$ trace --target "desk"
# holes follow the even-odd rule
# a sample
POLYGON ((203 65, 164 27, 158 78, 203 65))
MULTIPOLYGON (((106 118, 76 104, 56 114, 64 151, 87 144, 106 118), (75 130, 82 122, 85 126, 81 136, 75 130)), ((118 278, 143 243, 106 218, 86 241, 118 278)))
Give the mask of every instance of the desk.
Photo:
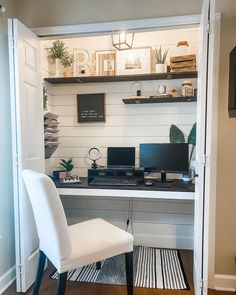
POLYGON ((88 196, 95 197, 93 196, 102 197, 109 197, 113 198, 117 197, 132 198, 130 197, 137 198, 164 199, 185 200, 194 200, 195 193, 195 189, 194 184, 188 183, 181 180, 175 180, 168 185, 170 186, 165 186, 160 183, 154 182, 153 186, 146 186, 142 183, 137 186, 129 186, 131 187, 123 186, 103 186, 105 187, 97 186, 88 186, 87 178, 81 178, 81 184, 66 184, 55 182, 57 189, 59 194, 65 196, 88 196))

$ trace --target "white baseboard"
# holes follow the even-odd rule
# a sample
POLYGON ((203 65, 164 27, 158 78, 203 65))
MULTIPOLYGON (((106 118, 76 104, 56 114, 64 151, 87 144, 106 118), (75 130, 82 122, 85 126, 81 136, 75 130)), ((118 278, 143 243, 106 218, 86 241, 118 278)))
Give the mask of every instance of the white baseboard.
POLYGON ((16 277, 16 268, 14 265, 13 267, 3 274, 0 278, 0 295, 15 281, 16 277))
POLYGON ((236 276, 232 275, 216 274, 215 273, 214 280, 214 289, 217 290, 224 291, 235 292, 236 288, 236 276))

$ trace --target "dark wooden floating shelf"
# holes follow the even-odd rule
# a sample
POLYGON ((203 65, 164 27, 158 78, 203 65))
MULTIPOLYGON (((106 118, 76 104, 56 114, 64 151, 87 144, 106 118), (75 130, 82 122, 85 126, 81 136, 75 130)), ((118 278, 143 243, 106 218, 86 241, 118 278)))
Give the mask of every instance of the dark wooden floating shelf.
POLYGON ((163 80, 182 79, 197 78, 197 72, 182 72, 180 73, 160 73, 162 74, 156 73, 147 74, 135 75, 127 75, 105 76, 93 76, 67 77, 49 78, 45 78, 44 80, 52 84, 64 84, 85 83, 89 83, 110 82, 114 82, 133 81, 154 80, 163 80))
POLYGON ((159 97, 141 98, 133 98, 123 99, 123 102, 126 104, 138 104, 155 103, 170 103, 187 102, 193 102, 197 101, 197 98, 195 97, 177 97, 173 98, 172 96, 167 96, 163 97, 159 97))

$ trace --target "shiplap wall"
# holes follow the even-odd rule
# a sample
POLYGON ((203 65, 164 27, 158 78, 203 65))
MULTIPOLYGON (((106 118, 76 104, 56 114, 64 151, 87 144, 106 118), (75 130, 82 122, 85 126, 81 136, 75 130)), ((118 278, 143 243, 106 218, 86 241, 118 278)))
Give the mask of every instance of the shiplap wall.
MULTIPOLYGON (((99 165, 106 165, 106 154, 108 146, 136 146, 136 166, 139 166, 139 143, 169 142, 169 129, 171 124, 176 124, 187 136, 196 119, 196 103, 173 103, 155 104, 125 105, 121 99, 131 96, 131 82, 118 82, 114 83, 103 83, 60 85, 49 86, 50 102, 50 110, 59 115, 60 143, 59 147, 48 165, 48 171, 58 169, 60 159, 72 157, 75 167, 73 173, 83 176, 87 176, 87 170, 91 163, 87 158, 87 150, 94 146, 101 149, 102 157, 99 161, 99 165), (106 121, 97 123, 78 123, 76 95, 86 93, 105 93, 106 97, 105 107, 106 111, 106 121)), ((193 231, 194 217, 192 201, 166 201, 145 199, 145 192, 143 200, 134 200, 134 227, 135 243, 139 244, 160 247, 193 249, 193 231)), ((72 223, 94 217, 102 217, 121 227, 125 228, 128 213, 129 201, 121 198, 111 199, 102 197, 98 198, 62 197, 63 203, 69 222, 72 223)), ((183 80, 164 81, 142 81, 142 94, 147 96, 156 94, 159 85, 167 85, 167 91, 173 88, 179 89, 183 80)), ((173 33, 174 42, 169 35, 165 40, 171 52, 175 50, 177 36, 173 33)), ((192 48, 197 46, 197 32, 189 29, 185 33, 191 36, 192 48)), ((163 44, 162 40, 168 34, 165 32, 156 32, 155 39, 156 44, 163 44)), ((94 42, 80 44, 75 47, 74 40, 68 40, 75 48, 93 48, 94 42)), ((187 39, 181 29, 181 39, 187 39)), ((147 43, 148 39, 144 33, 143 41, 147 43)), ((197 80, 192 78, 192 82, 195 88, 197 80)))

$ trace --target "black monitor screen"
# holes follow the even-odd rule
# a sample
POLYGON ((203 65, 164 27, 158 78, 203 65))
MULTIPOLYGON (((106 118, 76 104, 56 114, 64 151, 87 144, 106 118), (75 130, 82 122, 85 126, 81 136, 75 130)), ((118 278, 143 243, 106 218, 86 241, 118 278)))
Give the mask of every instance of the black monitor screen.
POLYGON ((161 171, 173 173, 183 173, 188 171, 188 144, 182 143, 172 144, 174 143, 164 143, 160 144, 156 143, 154 144, 140 144, 140 167, 145 169, 147 171, 154 171, 161 172, 161 171))
POLYGON ((127 166, 134 167, 135 165, 135 147, 108 147, 107 154, 108 159, 107 160, 107 165, 110 166, 127 166))

